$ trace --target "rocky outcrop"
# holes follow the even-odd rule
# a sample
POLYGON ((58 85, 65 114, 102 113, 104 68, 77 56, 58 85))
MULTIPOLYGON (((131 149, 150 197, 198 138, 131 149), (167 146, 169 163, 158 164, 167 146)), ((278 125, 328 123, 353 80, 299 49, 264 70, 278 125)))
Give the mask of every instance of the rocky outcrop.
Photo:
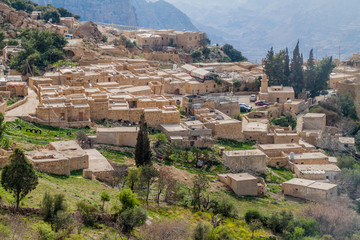
POLYGON ((5 29, 5 28, 8 29, 7 32, 11 37, 15 37, 15 32, 17 29, 28 28, 36 28, 45 29, 44 25, 29 18, 27 13, 23 11, 17 11, 9 6, 3 3, 0 3, 0 23, 2 23, 1 27, 5 29))
POLYGON ((98 29, 96 24, 90 21, 86 22, 82 22, 76 30, 73 36, 75 37, 73 38, 82 38, 85 42, 100 43, 102 40, 102 35, 100 31, 98 29))

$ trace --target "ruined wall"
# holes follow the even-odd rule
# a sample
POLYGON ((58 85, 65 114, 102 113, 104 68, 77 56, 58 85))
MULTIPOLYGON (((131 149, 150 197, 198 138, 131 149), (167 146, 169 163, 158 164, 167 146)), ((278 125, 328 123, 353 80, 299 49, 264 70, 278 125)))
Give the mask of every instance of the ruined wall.
POLYGON ((69 159, 64 159, 53 160, 49 159, 45 160, 40 160, 32 161, 33 164, 35 169, 38 171, 48 173, 59 175, 63 175, 70 176, 71 169, 70 167, 70 163, 69 159))

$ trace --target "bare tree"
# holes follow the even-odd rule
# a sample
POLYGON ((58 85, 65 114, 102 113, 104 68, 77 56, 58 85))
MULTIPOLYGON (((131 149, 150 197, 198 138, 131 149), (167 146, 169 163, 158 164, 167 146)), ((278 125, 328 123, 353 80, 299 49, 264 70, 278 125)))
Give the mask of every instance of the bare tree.
POLYGON ((321 204, 313 204, 309 206, 305 207, 303 213, 304 217, 308 217, 316 220, 319 224, 319 228, 322 234, 327 234, 331 235, 336 239, 345 239, 349 238, 358 230, 360 225, 360 221, 359 217, 354 210, 350 209, 346 201, 341 200, 341 201, 328 202, 321 204))
POLYGON ((170 220, 159 222, 154 222, 149 225, 146 225, 140 228, 140 239, 145 240, 166 240, 170 239, 175 240, 190 239, 190 235, 191 231, 189 231, 189 224, 187 221, 175 219, 174 220, 170 220))
POLYGON ((12 233, 12 240, 20 240, 24 239, 25 236, 28 229, 28 228, 25 222, 19 216, 15 215, 9 215, 10 229, 11 227, 12 233))
POLYGON ((172 180, 171 174, 168 168, 166 167, 161 167, 159 170, 158 183, 157 192, 157 196, 156 200, 159 206, 160 202, 160 197, 163 191, 169 183, 170 185, 171 183, 171 178, 172 180))

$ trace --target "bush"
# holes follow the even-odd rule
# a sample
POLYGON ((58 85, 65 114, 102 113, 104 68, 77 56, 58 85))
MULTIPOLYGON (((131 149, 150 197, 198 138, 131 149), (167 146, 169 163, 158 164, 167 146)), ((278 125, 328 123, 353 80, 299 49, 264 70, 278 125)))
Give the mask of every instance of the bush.
POLYGON ((54 238, 54 233, 49 225, 45 224, 42 224, 37 227, 37 239, 42 240, 53 240, 54 238))
POLYGON ((66 211, 58 211, 55 217, 54 216, 53 227, 56 232, 58 232, 59 230, 68 229, 73 225, 74 221, 71 213, 70 213, 66 211))
POLYGON ((209 225, 199 222, 196 226, 194 230, 194 239, 197 240, 203 240, 208 239, 209 234, 210 236, 211 229, 209 225))
POLYGON ((236 88, 240 88, 242 84, 240 80, 236 79, 234 79, 233 82, 234 87, 236 88))
POLYGON ((67 207, 65 203, 65 198, 63 194, 56 194, 53 196, 50 194, 46 192, 41 203, 41 207, 40 210, 43 217, 44 221, 51 223, 53 223, 54 219, 59 211, 66 211, 67 207))
POLYGON ((245 214, 245 220, 247 224, 249 224, 254 220, 258 220, 262 221, 263 220, 263 216, 261 214, 258 210, 248 210, 245 214))
POLYGON ((235 49, 234 48, 233 46, 229 44, 225 44, 223 47, 224 53, 230 58, 232 62, 245 61, 247 60, 242 54, 241 52, 235 49))
POLYGON ((347 155, 344 155, 344 154, 339 157, 338 156, 338 160, 337 164, 339 168, 344 169, 342 168, 352 169, 357 162, 356 159, 351 156, 347 155))
POLYGON ((199 50, 197 50, 192 53, 192 58, 195 59, 200 59, 202 55, 202 52, 199 50))
POLYGON ((60 23, 60 13, 56 10, 55 9, 51 10, 50 9, 46 11, 43 16, 44 19, 47 23, 51 18, 52 20, 51 24, 52 23, 60 23))
POLYGON ((289 226, 290 222, 294 219, 292 212, 288 211, 288 212, 284 210, 284 211, 273 213, 269 218, 267 222, 268 227, 271 229, 274 234, 279 233, 283 233, 284 231, 288 231, 289 226))
POLYGON ((119 215, 118 220, 118 224, 119 224, 121 228, 123 233, 130 233, 134 228, 144 225, 147 218, 147 214, 146 213, 142 208, 137 207, 135 208, 130 208, 125 210, 119 215))
POLYGON ((220 198, 212 201, 212 210, 214 214, 220 214, 225 217, 235 218, 237 215, 235 204, 227 197, 222 197, 220 198))
POLYGON ((130 190, 132 189, 124 189, 117 196, 122 205, 121 212, 126 210, 128 209, 132 209, 139 205, 139 203, 137 199, 137 195, 130 190))
POLYGON ((286 127, 291 126, 292 129, 295 129, 297 124, 297 122, 296 118, 293 118, 292 115, 289 115, 287 116, 275 119, 271 119, 271 121, 270 121, 272 125, 278 125, 276 126, 286 127))
POLYGON ((85 226, 94 226, 95 222, 95 214, 98 213, 98 209, 94 205, 86 203, 85 201, 82 201, 77 203, 77 209, 81 215, 82 220, 85 226))

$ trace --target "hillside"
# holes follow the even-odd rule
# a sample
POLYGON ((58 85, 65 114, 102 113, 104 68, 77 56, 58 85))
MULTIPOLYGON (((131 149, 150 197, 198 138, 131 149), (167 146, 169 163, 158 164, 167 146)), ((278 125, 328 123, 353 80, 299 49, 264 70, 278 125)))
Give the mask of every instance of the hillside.
POLYGON ((91 0, 87 1, 73 0, 34 0, 39 4, 44 5, 51 4, 57 7, 66 7, 70 11, 81 16, 81 20, 85 21, 90 20, 96 22, 111 23, 130 26, 139 26, 149 28, 160 29, 169 28, 177 30, 196 30, 196 28, 187 16, 171 4, 164 1, 159 1, 154 3, 143 0, 91 0))
POLYGON ((240 50, 252 61, 259 63, 271 46, 278 50, 288 47, 292 50, 299 38, 305 58, 307 56, 310 48, 314 48, 314 53, 317 53, 318 58, 331 55, 338 59, 340 44, 341 50, 341 59, 343 60, 351 56, 352 53, 358 51, 356 37, 359 33, 360 29, 356 23, 360 20, 356 10, 360 7, 360 1, 351 0, 339 3, 339 1, 333 0, 306 1, 284 0, 276 0, 272 1, 258 0, 254 1, 244 0, 231 1, 203 0, 190 2, 186 0, 167 0, 188 15, 196 26, 201 30, 205 30, 212 39, 214 43, 221 43, 228 42, 232 44, 240 50))

